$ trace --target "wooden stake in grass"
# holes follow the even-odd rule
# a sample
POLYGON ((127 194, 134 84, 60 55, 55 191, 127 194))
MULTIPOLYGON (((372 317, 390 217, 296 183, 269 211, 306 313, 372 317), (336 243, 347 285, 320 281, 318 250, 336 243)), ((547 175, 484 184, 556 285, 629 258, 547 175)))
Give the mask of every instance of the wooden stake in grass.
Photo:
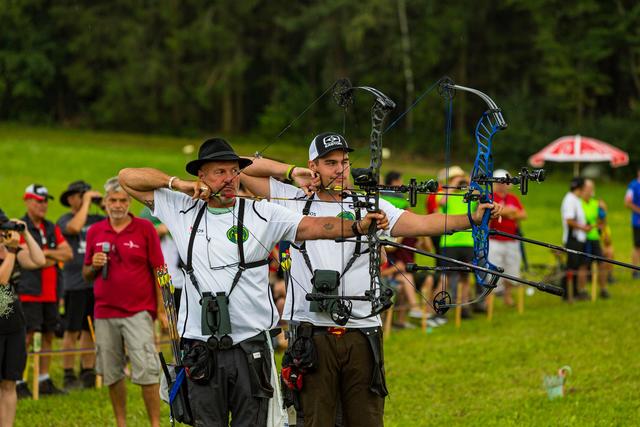
MULTIPOLYGON (((94 327, 91 316, 87 316, 87 320, 90 333, 94 346, 96 346, 96 340, 94 327)), ((96 388, 101 388, 102 386, 102 376, 97 374, 96 375, 95 384, 96 388)), ((97 352, 97 347, 96 350, 97 352)))
POLYGON ((491 322, 493 317, 494 305, 495 296, 492 292, 488 297, 487 304, 487 319, 490 323, 491 322))
POLYGON ((385 339, 389 337, 391 333, 392 329, 393 317, 393 305, 392 307, 387 310, 386 309, 386 314, 384 322, 384 328, 383 339, 385 339))
POLYGON ((517 291, 517 308, 518 314, 523 314, 524 312, 525 289, 524 286, 518 286, 517 291))
POLYGON ((33 335, 33 367, 32 390, 32 397, 35 401, 39 399, 39 386, 40 364, 41 338, 41 333, 36 331, 33 335))
POLYGON ((597 296, 597 291, 599 274, 597 262, 592 262, 591 265, 591 300, 592 302, 596 302, 597 296))
POLYGON ((461 307, 462 299, 462 285, 460 280, 456 285, 456 301, 455 320, 455 324, 456 328, 460 328, 461 324, 462 314, 462 305, 461 307))

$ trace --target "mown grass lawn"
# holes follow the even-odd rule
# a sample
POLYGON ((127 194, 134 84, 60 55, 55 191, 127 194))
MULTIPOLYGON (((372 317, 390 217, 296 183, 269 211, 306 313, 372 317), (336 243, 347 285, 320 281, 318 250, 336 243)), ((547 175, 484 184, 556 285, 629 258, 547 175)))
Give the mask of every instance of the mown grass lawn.
MULTIPOLYGON (((640 346, 636 327, 640 320, 640 283, 631 281, 629 271, 616 270, 617 283, 612 287, 612 300, 567 305, 556 298, 538 293, 526 300, 525 314, 520 315, 498 302, 492 323, 479 315, 457 330, 449 324, 428 334, 416 329, 391 333, 385 344, 388 383, 391 394, 386 403, 386 426, 470 425, 570 425, 574 426, 607 425, 637 425, 640 417, 640 346), (562 400, 548 401, 542 386, 542 376, 555 373, 562 365, 571 365, 574 374, 568 379, 569 395, 562 400)), ((35 181, 46 185, 57 197, 71 180, 85 179, 97 187, 124 166, 154 166, 186 178, 183 167, 188 157, 181 152, 185 144, 198 144, 199 140, 35 128, 0 124, 0 207, 14 217, 23 214, 21 196, 25 186, 35 181)), ((19 403, 17 421, 18 426, 91 426, 114 425, 107 389, 73 392, 69 395, 19 403)), ((566 178, 551 177, 549 181, 532 187, 523 201, 530 215, 523 228, 527 236, 555 243, 560 241, 559 204, 566 190, 566 178)), ((610 209, 609 217, 617 255, 622 260, 629 260, 630 242, 629 214, 622 206, 625 184, 598 182, 598 196, 604 198, 610 209)), ((307 142, 296 145, 278 141, 267 150, 267 155, 304 165, 307 142)), ((129 386, 129 425, 145 425, 146 416, 138 388, 129 386)), ((421 178, 430 176, 437 167, 398 160, 385 163, 421 178)), ((264 147, 265 140, 243 137, 231 139, 240 153, 252 153, 264 147)), ((528 255, 533 263, 551 263, 552 258, 547 249, 528 247, 528 255)), ((50 218, 55 219, 65 210, 56 200, 50 207, 50 218)), ((52 370, 54 378, 61 382, 60 360, 56 360, 52 370)), ((367 156, 357 157, 356 166, 365 166, 367 156)), ((163 407, 163 415, 167 420, 168 412, 163 407)))

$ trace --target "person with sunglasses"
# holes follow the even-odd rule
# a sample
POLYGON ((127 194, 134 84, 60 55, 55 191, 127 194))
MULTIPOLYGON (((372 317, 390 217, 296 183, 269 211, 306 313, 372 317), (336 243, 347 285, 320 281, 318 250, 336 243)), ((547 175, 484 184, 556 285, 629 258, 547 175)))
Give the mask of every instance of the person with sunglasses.
MULTIPOLYGON (((47 261, 43 268, 23 271, 18 286, 18 293, 24 312, 27 330, 27 348, 32 344, 34 332, 42 332, 41 351, 51 350, 55 331, 59 323, 58 300, 62 288, 61 273, 58 263, 70 261, 73 257, 71 248, 64 238, 59 227, 52 222, 46 219, 48 208, 48 202, 53 199, 47 188, 39 184, 32 184, 27 187, 23 197, 27 212, 22 219, 26 224, 27 230, 41 246, 47 261)), ((40 394, 48 395, 65 393, 55 386, 49 375, 50 356, 41 357, 39 384, 40 394)), ((19 382, 17 388, 19 397, 30 397, 30 392, 25 382, 19 382)))

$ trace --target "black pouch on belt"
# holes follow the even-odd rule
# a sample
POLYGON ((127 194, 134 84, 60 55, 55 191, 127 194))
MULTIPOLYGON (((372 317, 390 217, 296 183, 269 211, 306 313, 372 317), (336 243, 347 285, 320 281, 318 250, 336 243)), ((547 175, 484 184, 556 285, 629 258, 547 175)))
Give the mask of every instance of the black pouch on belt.
POLYGON ((367 339, 372 352, 373 360, 372 376, 369 388, 374 393, 382 397, 388 396, 388 390, 386 386, 386 382, 384 366, 384 358, 382 346, 382 333, 380 327, 373 327, 371 328, 362 328, 360 329, 367 339))
POLYGON ((189 378, 197 384, 207 384, 212 376, 214 368, 213 363, 213 359, 207 345, 204 343, 199 341, 195 341, 187 344, 185 354, 183 358, 183 364, 189 378))
POLYGON ((240 347, 246 355, 250 377, 252 396, 255 398, 272 398, 274 393, 274 389, 270 382, 271 372, 271 356, 267 346, 265 333, 262 333, 254 337, 239 343, 240 347))
POLYGON ((314 341, 313 340, 313 325, 309 323, 303 322, 297 327, 295 340, 288 351, 292 359, 292 364, 306 372, 310 372, 314 370, 318 362, 318 356, 314 341))

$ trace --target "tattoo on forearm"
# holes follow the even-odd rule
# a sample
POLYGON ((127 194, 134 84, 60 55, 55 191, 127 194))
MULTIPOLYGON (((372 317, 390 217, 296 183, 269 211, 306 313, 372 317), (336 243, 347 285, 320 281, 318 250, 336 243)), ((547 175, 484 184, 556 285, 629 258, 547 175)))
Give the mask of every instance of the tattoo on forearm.
POLYGON ((324 229, 328 231, 333 230, 334 226, 333 224, 329 223, 325 223, 323 226, 324 229))
POLYGON ((152 212, 154 209, 154 200, 152 199, 147 199, 149 200, 144 200, 143 202, 152 212))

